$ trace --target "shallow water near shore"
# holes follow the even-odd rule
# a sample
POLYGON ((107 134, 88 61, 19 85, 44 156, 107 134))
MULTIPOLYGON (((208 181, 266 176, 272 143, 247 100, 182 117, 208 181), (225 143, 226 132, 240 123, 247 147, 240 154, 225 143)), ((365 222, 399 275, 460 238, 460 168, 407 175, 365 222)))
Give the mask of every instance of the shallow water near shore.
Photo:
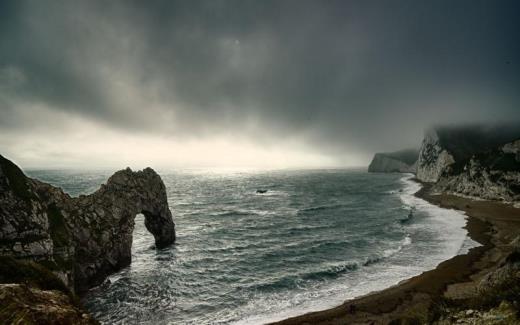
MULTIPOLYGON (((97 319, 104 323, 189 324, 248 324, 263 323, 337 305, 345 300, 387 287, 432 268, 444 260, 464 252, 475 244, 467 238, 464 217, 460 212, 439 208, 413 195, 420 187, 409 175, 393 174, 370 174, 360 170, 316 170, 242 171, 196 169, 160 172, 167 188, 169 201, 177 226, 177 244, 159 251, 153 248, 153 237, 145 230, 143 216, 137 216, 134 234, 132 265, 111 276, 109 283, 93 290, 84 298, 85 305, 97 319), (260 189, 268 192, 256 193, 260 189)), ((32 171, 28 175, 61 187, 71 195, 87 194, 95 190, 112 173, 99 171, 32 171)))

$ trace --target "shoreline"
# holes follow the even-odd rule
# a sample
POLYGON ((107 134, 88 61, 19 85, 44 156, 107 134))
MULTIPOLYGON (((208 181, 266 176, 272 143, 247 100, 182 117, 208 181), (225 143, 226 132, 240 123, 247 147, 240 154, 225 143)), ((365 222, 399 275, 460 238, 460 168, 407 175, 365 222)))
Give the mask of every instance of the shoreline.
POLYGON ((520 233, 520 209, 510 204, 493 201, 476 200, 447 194, 430 194, 430 185, 421 183, 422 188, 414 195, 442 208, 454 209, 466 212, 466 227, 470 238, 482 245, 470 249, 466 254, 458 255, 440 263, 436 268, 422 273, 391 287, 347 301, 336 307, 320 311, 312 312, 271 323, 282 325, 303 324, 387 324, 393 321, 429 320, 440 312, 444 300, 449 300, 461 305, 476 296, 476 286, 483 276, 497 267, 499 263, 510 253, 512 248, 507 245, 520 233))

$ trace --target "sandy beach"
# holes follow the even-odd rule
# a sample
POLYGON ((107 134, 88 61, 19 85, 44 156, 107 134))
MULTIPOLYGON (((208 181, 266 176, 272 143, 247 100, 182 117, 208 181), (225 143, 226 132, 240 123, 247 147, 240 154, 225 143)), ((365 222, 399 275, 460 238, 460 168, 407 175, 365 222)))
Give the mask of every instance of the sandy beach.
POLYGON ((477 284, 484 275, 498 267, 500 262, 513 250, 509 244, 520 232, 520 209, 500 202, 475 200, 452 195, 434 195, 429 193, 429 187, 426 185, 415 195, 444 208, 464 211, 467 216, 466 228, 471 239, 481 244, 481 246, 473 248, 466 254, 456 256, 439 264, 435 269, 423 273, 392 287, 355 299, 346 301, 341 305, 331 309, 310 313, 280 321, 272 324, 399 324, 403 322, 415 323, 433 319, 441 312, 445 302, 462 306, 475 296, 477 284))

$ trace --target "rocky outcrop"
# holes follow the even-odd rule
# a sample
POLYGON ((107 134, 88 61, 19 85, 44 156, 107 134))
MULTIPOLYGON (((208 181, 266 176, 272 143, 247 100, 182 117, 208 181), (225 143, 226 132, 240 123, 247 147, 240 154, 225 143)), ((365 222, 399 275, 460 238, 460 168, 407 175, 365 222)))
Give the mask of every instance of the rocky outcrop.
POLYGON ((69 297, 62 292, 55 290, 42 290, 22 284, 0 284, 0 315, 3 324, 32 324, 36 325, 43 324, 69 325, 72 324, 84 325, 99 324, 91 316, 73 303, 69 297))
POLYGON ((432 323, 434 325, 450 325, 454 324, 467 325, 498 325, 519 324, 520 320, 517 309, 515 305, 504 300, 499 306, 486 310, 464 309, 454 311, 447 308, 446 311, 446 315, 444 315, 432 323))
POLYGON ((64 220, 77 220, 72 224, 71 233, 73 240, 76 245, 75 256, 76 261, 74 270, 76 288, 80 291, 101 283, 106 276, 121 268, 130 264, 131 256, 132 236, 135 216, 140 213, 144 215, 146 228, 154 235, 156 248, 163 248, 175 242, 175 228, 168 205, 165 186, 159 175, 149 168, 142 171, 134 172, 128 169, 117 172, 96 192, 88 196, 82 196, 59 203, 56 206, 61 209, 64 220))
POLYGON ((175 240, 175 227, 168 205, 165 186, 158 174, 150 168, 135 172, 128 169, 117 172, 97 191, 90 195, 73 198, 60 189, 28 177, 12 162, 0 156, 0 256, 10 256, 18 259, 35 261, 52 271, 72 290, 80 293, 91 287, 99 284, 111 273, 131 263, 132 233, 136 214, 142 213, 145 217, 145 226, 154 236, 157 249, 172 244, 175 240))
POLYGON ((442 174, 449 166, 455 162, 452 154, 447 149, 443 147, 436 129, 430 129, 425 134, 421 147, 417 164, 417 178, 424 182, 436 182, 442 174))
POLYGON ((404 150, 396 152, 388 153, 376 153, 368 168, 368 172, 385 172, 389 173, 393 172, 408 173, 415 173, 416 163, 418 156, 418 151, 414 149, 404 150))
POLYGON ((368 172, 415 172, 417 179, 423 182, 434 183, 432 190, 438 193, 446 192, 454 194, 493 200, 500 200, 510 202, 520 202, 520 126, 516 124, 497 126, 484 126, 480 125, 452 127, 440 127, 432 128, 426 131, 419 152, 412 150, 407 150, 390 153, 377 153, 368 167, 368 172))
POLYGON ((510 142, 520 138, 520 127, 517 125, 489 126, 476 125, 478 126, 444 127, 438 127, 427 130, 424 137, 419 154, 417 166, 417 178, 424 182, 430 182, 434 183, 440 180, 443 175, 448 176, 457 175, 461 173, 472 158, 476 155, 488 152, 494 150, 510 142))
POLYGON ((435 185, 434 190, 438 192, 445 192, 492 200, 499 200, 511 202, 520 201, 520 139, 516 141, 506 144, 495 150, 474 155, 464 167, 460 173, 448 174, 443 175, 435 185))

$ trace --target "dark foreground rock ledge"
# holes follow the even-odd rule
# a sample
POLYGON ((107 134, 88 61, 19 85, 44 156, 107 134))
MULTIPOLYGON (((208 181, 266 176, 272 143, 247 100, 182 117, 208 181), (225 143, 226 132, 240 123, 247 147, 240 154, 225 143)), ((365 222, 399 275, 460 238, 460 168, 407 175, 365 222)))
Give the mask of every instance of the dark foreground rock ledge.
POLYGON ((67 295, 60 291, 54 290, 43 290, 23 284, 0 284, 0 303, 3 307, 0 313, 0 319, 3 324, 73 324, 78 325, 98 323, 87 313, 75 305, 67 295))
MULTIPOLYGON (((90 195, 74 198, 65 193, 61 189, 28 177, 13 163, 0 155, 0 259, 10 258, 14 261, 34 263, 48 271, 69 290, 71 295, 80 294, 92 287, 101 284, 108 275, 130 264, 131 256, 132 237, 135 216, 141 212, 145 217, 145 226, 153 234, 157 248, 165 247, 175 242, 175 226, 168 205, 165 186, 159 175, 150 168, 135 172, 128 168, 117 172, 98 190, 90 195)), ((15 272, 10 275, 0 273, 0 283, 31 283, 34 272, 27 272, 25 279, 15 272)), ((12 291, 21 292, 22 288, 8 287, 12 291)))

